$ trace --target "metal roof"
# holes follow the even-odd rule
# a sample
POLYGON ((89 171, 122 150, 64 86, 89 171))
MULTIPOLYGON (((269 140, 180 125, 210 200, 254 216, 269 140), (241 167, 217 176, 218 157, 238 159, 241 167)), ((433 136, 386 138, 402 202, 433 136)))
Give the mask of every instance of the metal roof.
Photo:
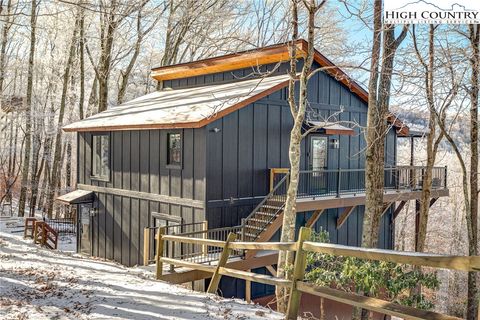
POLYGON ((286 86, 289 80, 289 75, 281 75, 234 82, 181 89, 168 89, 154 92, 109 109, 86 119, 62 127, 66 131, 99 131, 168 128, 188 128, 201 127, 286 86))

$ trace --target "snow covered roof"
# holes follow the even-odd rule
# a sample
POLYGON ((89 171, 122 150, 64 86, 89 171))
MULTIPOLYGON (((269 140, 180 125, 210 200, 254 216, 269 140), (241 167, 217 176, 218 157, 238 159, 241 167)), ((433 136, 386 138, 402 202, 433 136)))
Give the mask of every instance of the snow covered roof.
POLYGON ((353 129, 347 127, 335 122, 321 121, 312 121, 310 120, 306 122, 313 127, 317 127, 319 131, 323 131, 324 134, 341 135, 352 135, 355 133, 353 129))
POLYGON ((57 201, 62 202, 67 204, 71 204, 88 203, 93 201, 93 191, 82 190, 78 189, 78 190, 73 191, 63 195, 56 198, 57 201))
POLYGON ((102 131, 163 128, 189 128, 202 127, 211 122, 276 91, 288 85, 289 75, 281 75, 257 79, 253 79, 228 83, 181 89, 170 89, 154 92, 109 109, 86 119, 64 126, 64 131, 102 131))

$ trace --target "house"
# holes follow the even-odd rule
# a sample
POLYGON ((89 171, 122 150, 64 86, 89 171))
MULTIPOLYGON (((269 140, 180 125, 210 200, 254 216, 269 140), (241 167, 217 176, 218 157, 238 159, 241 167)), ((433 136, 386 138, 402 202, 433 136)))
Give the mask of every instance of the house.
MULTIPOLYGON (((58 199, 66 203, 79 206, 81 230, 78 250, 91 255, 114 260, 129 266, 142 263, 144 257, 143 244, 144 228, 162 225, 182 225, 180 232, 191 232, 205 221, 211 230, 235 226, 245 241, 268 241, 275 237, 281 225, 283 201, 288 180, 288 158, 289 136, 293 121, 287 101, 289 54, 287 43, 188 63, 152 69, 152 77, 162 83, 162 89, 64 127, 65 132, 77 132, 77 190, 58 199)), ((367 92, 325 57, 316 50, 314 68, 329 67, 311 77, 308 90, 309 107, 305 128, 317 127, 303 141, 297 224, 328 230, 332 243, 360 246, 365 197, 364 188, 365 141, 361 128, 367 125, 367 92)), ((421 167, 396 167, 396 141, 398 136, 409 136, 408 128, 392 114, 386 120, 391 125, 386 140, 384 213, 381 226, 380 243, 381 248, 393 248, 394 217, 407 201, 420 198, 421 167)), ((437 183, 432 193, 432 199, 447 195, 445 168, 435 168, 437 183)), ((222 289, 226 296, 243 296, 244 285, 224 277, 222 289)), ((254 297, 267 294, 271 288, 258 285, 251 290, 254 297)), ((300 68, 307 44, 302 40, 297 42, 300 68)), ((252 270, 266 265, 250 265, 252 270)))

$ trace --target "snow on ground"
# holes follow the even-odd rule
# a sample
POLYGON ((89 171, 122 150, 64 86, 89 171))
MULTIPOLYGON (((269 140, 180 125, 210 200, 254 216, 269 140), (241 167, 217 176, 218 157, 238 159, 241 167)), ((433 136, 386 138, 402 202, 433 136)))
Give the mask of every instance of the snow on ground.
MULTIPOLYGON (((12 227, 12 221, 8 222, 4 219, 0 219, 0 319, 156 319, 283 319, 282 315, 265 308, 238 300, 220 298, 220 297, 192 291, 181 287, 154 280, 152 274, 139 268, 128 268, 115 263, 86 257, 70 252, 52 251, 33 244, 31 240, 23 240, 23 233, 12 232, 15 228, 7 228, 7 223, 12 227)), ((66 241, 72 241, 71 237, 65 237, 66 241)), ((71 243, 65 247, 74 248, 71 243)))

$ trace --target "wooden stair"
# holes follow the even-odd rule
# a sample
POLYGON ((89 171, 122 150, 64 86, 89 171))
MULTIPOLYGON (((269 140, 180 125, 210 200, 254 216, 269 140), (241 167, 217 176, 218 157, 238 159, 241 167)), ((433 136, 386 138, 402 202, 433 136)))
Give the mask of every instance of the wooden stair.
POLYGON ((24 238, 29 237, 33 238, 35 244, 39 244, 53 250, 53 249, 57 249, 58 243, 58 233, 47 223, 45 221, 37 220, 34 218, 27 218, 25 221, 25 229, 24 238))
POLYGON ((282 225, 283 216, 283 212, 285 204, 289 173, 287 173, 272 190, 250 214, 247 218, 243 219, 242 224, 242 228, 240 232, 238 232, 238 238, 247 242, 258 242, 269 241, 282 225))

